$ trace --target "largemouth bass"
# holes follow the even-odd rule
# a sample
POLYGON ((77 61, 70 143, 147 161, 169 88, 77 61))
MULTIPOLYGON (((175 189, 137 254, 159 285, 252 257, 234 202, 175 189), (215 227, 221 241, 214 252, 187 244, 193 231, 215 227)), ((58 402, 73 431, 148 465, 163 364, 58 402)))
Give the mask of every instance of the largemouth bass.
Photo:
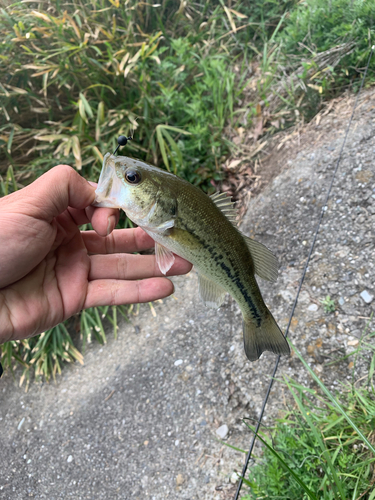
POLYGON ((243 314, 243 330, 245 353, 250 361, 257 360, 263 351, 271 351, 277 354, 290 354, 289 345, 264 302, 254 274, 266 280, 273 281, 277 280, 278 268, 276 258, 265 246, 242 234, 235 225, 236 214, 233 204, 225 193, 217 193, 209 197, 198 188, 170 173, 135 159, 122 156, 115 156, 108 153, 104 157, 102 170, 96 192, 96 205, 123 209, 129 218, 154 239, 156 260, 162 273, 166 274, 173 264, 175 254, 192 263, 198 272, 199 294, 206 306, 217 308, 221 305, 227 292, 236 300, 243 314))

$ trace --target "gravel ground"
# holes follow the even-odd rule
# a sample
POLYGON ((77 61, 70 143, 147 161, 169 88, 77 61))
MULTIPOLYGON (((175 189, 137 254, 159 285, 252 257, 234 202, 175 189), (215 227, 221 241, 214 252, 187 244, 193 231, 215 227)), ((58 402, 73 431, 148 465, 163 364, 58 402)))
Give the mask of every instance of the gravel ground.
MULTIPOLYGON (((256 363, 246 361, 242 345, 240 312, 230 296, 218 311, 207 309, 198 302, 196 277, 193 271, 186 277, 175 278, 176 295, 155 305, 157 316, 153 318, 147 305, 142 306, 139 314, 122 325, 118 340, 110 340, 106 346, 91 345, 85 357, 85 365, 66 366, 55 384, 32 384, 27 393, 7 374, 0 381, 0 499, 46 498, 103 499, 230 499, 234 495, 233 472, 241 469, 243 456, 223 445, 216 431, 220 428, 224 441, 245 449, 252 438, 242 422, 243 417, 254 418, 258 415, 275 359, 274 355, 267 353, 256 363)), ((375 306, 375 198, 375 91, 363 93, 351 130, 291 328, 290 338, 327 385, 334 389, 343 381, 352 377, 353 370, 350 357, 326 368, 327 363, 353 351, 362 335, 375 306), (320 301, 328 295, 335 301, 335 312, 326 314, 320 301)), ((265 299, 282 328, 286 326, 320 210, 336 162, 353 101, 349 96, 337 104, 327 116, 309 125, 296 143, 285 144, 283 154, 275 154, 269 161, 285 163, 283 170, 260 194, 252 199, 242 227, 244 231, 270 247, 281 261, 280 277, 276 284, 260 282, 265 299)), ((265 423, 272 421, 284 407, 285 394, 282 385, 275 383, 266 412, 265 423)), ((287 374, 306 384, 311 383, 297 358, 282 359, 279 375, 287 374)), ((370 358, 365 353, 355 366, 354 376, 358 379, 366 375, 370 358)), ((373 321, 368 331, 375 330, 373 321)))

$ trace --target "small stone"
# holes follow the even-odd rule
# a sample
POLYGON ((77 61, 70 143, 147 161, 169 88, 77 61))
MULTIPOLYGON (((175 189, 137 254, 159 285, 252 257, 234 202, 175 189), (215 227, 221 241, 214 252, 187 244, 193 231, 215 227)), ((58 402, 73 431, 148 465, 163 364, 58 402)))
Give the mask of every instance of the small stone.
POLYGON ((310 355, 314 355, 313 354, 315 350, 315 346, 311 345, 308 345, 307 349, 307 353, 310 355))
POLYGON ((294 298, 292 293, 288 290, 281 290, 279 293, 283 299, 284 300, 287 302, 292 302, 294 298))
POLYGON ((180 441, 178 440, 179 439, 175 440, 175 445, 176 447, 179 446, 180 441))
POLYGON ((339 305, 342 306, 345 304, 345 301, 343 297, 340 297, 338 300, 339 305))
POLYGON ((236 484, 238 480, 240 477, 240 476, 237 472, 233 472, 233 473, 230 478, 230 482, 233 484, 236 484))
POLYGON ((348 346, 352 346, 354 347, 358 346, 359 342, 358 339, 353 339, 355 340, 349 340, 347 343, 348 346))
POLYGON ((181 359, 177 360, 174 362, 175 367, 176 366, 178 366, 182 364, 183 362, 183 360, 181 359))
POLYGON ((229 430, 227 425, 225 424, 221 425, 216 431, 217 436, 218 435, 220 439, 224 439, 227 437, 229 430))
POLYGON ((185 481, 185 479, 182 474, 178 474, 176 478, 176 482, 177 486, 181 486, 185 481))
POLYGON ((69 455, 67 461, 69 463, 70 463, 74 460, 73 459, 72 455, 69 455))
POLYGON ((314 303, 313 303, 309 305, 307 309, 309 310, 307 311, 316 312, 318 309, 318 305, 314 303))
POLYGON ((368 304, 370 304, 372 301, 374 297, 371 294, 365 290, 360 293, 361 298, 368 304))

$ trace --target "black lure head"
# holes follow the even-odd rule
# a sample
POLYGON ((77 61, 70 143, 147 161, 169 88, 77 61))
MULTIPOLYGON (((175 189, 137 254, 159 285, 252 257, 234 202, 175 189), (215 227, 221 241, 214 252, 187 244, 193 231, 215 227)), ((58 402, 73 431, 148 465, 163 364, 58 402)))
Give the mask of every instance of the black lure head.
POLYGON ((133 139, 134 138, 130 136, 128 137, 122 135, 120 136, 119 136, 117 140, 118 144, 118 145, 115 150, 113 154, 115 155, 120 147, 120 146, 124 146, 126 145, 128 141, 133 139))

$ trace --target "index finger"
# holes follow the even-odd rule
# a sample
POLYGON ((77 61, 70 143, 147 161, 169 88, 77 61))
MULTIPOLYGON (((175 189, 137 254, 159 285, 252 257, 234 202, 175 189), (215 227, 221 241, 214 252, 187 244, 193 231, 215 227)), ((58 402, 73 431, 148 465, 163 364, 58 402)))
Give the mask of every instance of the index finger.
POLYGON ((138 227, 139 228, 119 229, 115 230, 109 235, 105 237, 101 237, 94 231, 85 231, 81 232, 82 237, 88 252, 92 254, 105 254, 120 253, 124 252, 128 253, 139 252, 152 248, 156 242, 146 233, 142 229, 138 227))

